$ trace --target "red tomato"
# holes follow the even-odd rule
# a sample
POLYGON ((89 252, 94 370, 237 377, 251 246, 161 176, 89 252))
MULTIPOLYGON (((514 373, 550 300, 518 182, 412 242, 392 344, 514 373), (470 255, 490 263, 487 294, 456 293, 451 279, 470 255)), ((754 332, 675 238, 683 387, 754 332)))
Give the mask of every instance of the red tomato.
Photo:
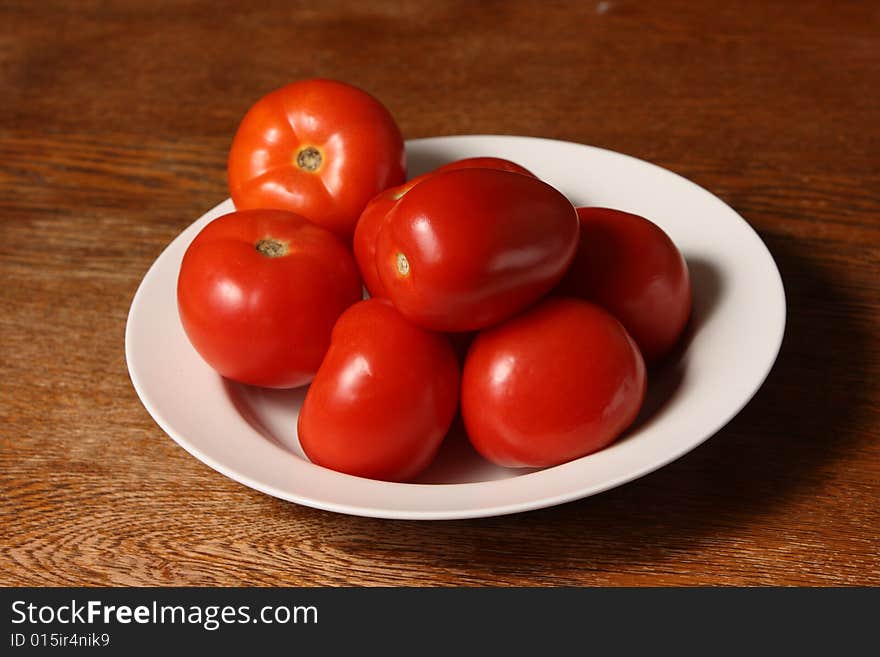
POLYGON ((462 381, 462 415, 473 446, 486 458, 500 465, 538 467, 553 466, 585 455, 609 445, 633 422, 643 401, 646 384, 645 366, 638 349, 621 324, 602 308, 579 299, 552 298, 503 324, 480 333, 467 354, 462 381))
POLYGON ((639 346, 646 361, 650 364, 660 359, 670 351, 685 328, 691 310, 691 286, 686 262, 672 241, 663 230, 643 217, 612 209, 598 208, 578 208, 581 234, 579 249, 570 271, 560 287, 562 293, 581 297, 602 305, 619 319, 639 346))
POLYGON ((509 160, 495 157, 473 157, 452 162, 441 166, 434 170, 433 173, 438 173, 452 170, 474 168, 487 168, 507 171, 535 177, 534 174, 527 169, 509 160))
POLYGON ((205 226, 189 246, 182 261, 177 287, 178 307, 182 324, 192 344, 206 362, 225 377, 248 384, 282 388, 304 385, 312 379, 328 348, 333 325, 343 310, 363 296, 355 263, 348 249, 330 232, 293 213, 275 210, 250 210, 223 215, 205 226))
POLYGON ((237 209, 275 208, 293 211, 331 230, 345 241, 350 242, 356 222, 368 201, 378 193, 405 180, 405 153, 401 133, 388 110, 377 100, 362 90, 337 81, 316 79, 292 83, 263 97, 245 115, 234 138, 228 161, 228 175, 231 194, 237 209))
POLYGON ((406 481, 416 476, 431 462, 452 422, 458 404, 460 373, 455 354, 446 337, 417 327, 405 320, 386 299, 369 299, 353 306, 342 315, 334 328, 330 349, 307 394, 298 419, 299 441, 307 456, 316 464, 357 476, 392 481, 406 481))
POLYGON ((504 170, 535 177, 528 170, 508 160, 494 157, 478 157, 455 161, 442 166, 431 172, 417 177, 401 185, 389 189, 375 197, 369 202, 358 220, 354 235, 354 253, 366 287, 372 297, 388 297, 380 278, 375 263, 376 238, 389 213, 409 190, 435 173, 451 170, 473 168, 486 168, 504 170))
POLYGON ((567 199, 554 188, 533 177, 492 169, 463 169, 433 175, 410 190, 388 216, 376 239, 376 266, 388 296, 405 317, 426 328, 447 332, 475 330, 497 323, 534 302, 560 281, 575 255, 579 233, 576 212, 567 199))

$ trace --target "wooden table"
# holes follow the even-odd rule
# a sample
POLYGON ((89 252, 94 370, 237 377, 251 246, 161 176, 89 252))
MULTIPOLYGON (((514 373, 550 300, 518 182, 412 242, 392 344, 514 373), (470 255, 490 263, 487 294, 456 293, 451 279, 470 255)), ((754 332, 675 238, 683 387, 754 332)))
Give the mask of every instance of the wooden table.
POLYGON ((0 10, 0 253, 2 314, 0 583, 26 585, 727 585, 880 585, 880 344, 880 218, 880 11, 876 3, 790 2, 433 2, 300 2, 254 12, 235 2, 5 2, 0 10), (721 196, 757 229, 780 265, 788 297, 788 328, 779 361, 757 398, 719 434, 684 458, 641 480, 592 498, 521 515, 469 521, 405 522, 348 517, 282 502, 239 485, 198 462, 165 436, 140 404, 127 375, 122 335, 132 295, 150 263, 180 230, 227 195, 224 166, 232 134, 249 103, 288 80, 319 75, 347 80, 371 91, 388 105, 408 138, 447 134, 490 133, 534 135, 593 144, 644 158, 685 175, 721 196))

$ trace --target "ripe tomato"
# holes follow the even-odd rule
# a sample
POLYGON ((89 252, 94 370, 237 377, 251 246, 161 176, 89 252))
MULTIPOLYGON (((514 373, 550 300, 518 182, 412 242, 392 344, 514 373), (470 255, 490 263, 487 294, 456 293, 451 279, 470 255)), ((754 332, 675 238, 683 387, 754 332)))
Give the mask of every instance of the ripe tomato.
POLYGON ((386 299, 369 299, 353 306, 340 317, 333 331, 330 349, 307 394, 298 419, 299 442, 310 460, 322 466, 357 476, 393 481, 404 481, 415 477, 431 462, 452 422, 458 404, 460 373, 455 354, 446 337, 417 327, 405 320, 386 299))
POLYGON ((691 306, 691 288, 687 265, 679 250, 663 230, 643 217, 612 209, 598 208, 578 208, 581 236, 578 252, 571 269, 560 287, 561 293, 582 297, 603 306, 619 319, 639 346, 648 364, 658 361, 671 350, 683 331, 689 317, 691 306))
POLYGON ((462 381, 462 415, 471 442, 484 457, 500 465, 539 467, 556 465, 599 450, 614 441, 634 420, 643 401, 646 384, 645 366, 637 347, 620 323, 600 307, 579 299, 552 298, 504 323, 480 333, 467 354, 462 381))
POLYGON ((343 310, 362 297, 361 283, 351 253, 332 233, 293 213, 275 210, 250 210, 223 215, 205 226, 189 246, 182 261, 177 289, 179 315, 188 338, 205 361, 225 377, 248 384, 282 388, 299 386, 311 381, 327 350, 333 325, 343 310))
POLYGON ((369 202, 358 220, 354 235, 354 253, 366 287, 372 297, 388 297, 380 278, 375 263, 376 237, 389 213, 403 196, 415 186, 435 173, 451 170, 473 168, 486 168, 504 170, 535 177, 531 172, 517 164, 505 159, 493 157, 477 157, 455 161, 442 166, 429 173, 417 177, 401 185, 389 189, 375 197, 369 202))
POLYGON ((410 190, 396 205, 381 228, 376 241, 376 267, 387 294, 401 313, 413 322, 430 329, 449 332, 474 330, 497 323, 537 300, 560 281, 575 255, 579 234, 575 209, 559 191, 533 177, 492 169, 463 169, 434 174, 410 190))
POLYGON ((369 200, 378 193, 405 180, 405 153, 401 133, 388 110, 377 100, 362 90, 338 81, 315 79, 292 83, 263 97, 245 115, 234 138, 228 161, 228 175, 231 194, 237 209, 274 208, 293 211, 331 230, 345 241, 350 242, 356 221, 369 200))

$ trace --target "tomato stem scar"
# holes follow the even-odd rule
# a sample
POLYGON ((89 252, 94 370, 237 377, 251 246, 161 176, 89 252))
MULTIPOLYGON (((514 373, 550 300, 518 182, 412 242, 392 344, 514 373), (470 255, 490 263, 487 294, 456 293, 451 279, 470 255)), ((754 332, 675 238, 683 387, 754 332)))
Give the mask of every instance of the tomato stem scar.
POLYGON ((300 150, 296 157, 296 165, 309 172, 315 172, 321 167, 323 158, 320 150, 313 146, 307 146, 300 150))
POLYGON ((396 256, 396 264, 397 270, 400 275, 404 277, 408 276, 410 272, 410 264, 405 254, 399 252, 396 256))
POLYGON ((288 250, 288 244, 270 237, 268 237, 258 241, 255 245, 256 250, 263 256, 271 258, 281 257, 287 254, 288 250))

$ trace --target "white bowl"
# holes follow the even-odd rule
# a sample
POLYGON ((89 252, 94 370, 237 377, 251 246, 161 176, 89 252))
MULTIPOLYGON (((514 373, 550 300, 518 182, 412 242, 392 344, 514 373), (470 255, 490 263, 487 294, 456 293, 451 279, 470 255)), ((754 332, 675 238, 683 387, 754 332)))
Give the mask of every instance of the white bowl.
POLYGON ((234 209, 230 200, 221 203, 184 230, 162 253, 147 272, 133 300, 126 329, 126 356, 131 379, 146 409, 165 432, 192 455, 226 476, 267 494, 301 504, 349 514, 402 519, 445 519, 490 516, 544 507, 595 494, 647 474, 691 450, 723 427, 751 398, 767 376, 779 352, 785 325, 785 297, 779 273, 770 253, 746 221, 714 195, 674 173, 626 155, 569 142, 511 136, 453 136, 407 141, 411 176, 453 160, 475 156, 498 156, 516 161, 565 193, 574 204, 612 207, 646 216, 664 229, 678 245, 689 264, 694 294, 693 314, 688 336, 674 359, 650 376, 648 399, 637 423, 620 441, 599 452, 543 471, 498 468, 478 457, 459 429, 448 437, 434 465, 414 484, 387 483, 341 474, 308 462, 297 442, 296 420, 305 389, 282 391, 253 388, 224 380, 203 362, 185 337, 176 308, 176 282, 182 255, 199 230, 212 219, 234 209))

